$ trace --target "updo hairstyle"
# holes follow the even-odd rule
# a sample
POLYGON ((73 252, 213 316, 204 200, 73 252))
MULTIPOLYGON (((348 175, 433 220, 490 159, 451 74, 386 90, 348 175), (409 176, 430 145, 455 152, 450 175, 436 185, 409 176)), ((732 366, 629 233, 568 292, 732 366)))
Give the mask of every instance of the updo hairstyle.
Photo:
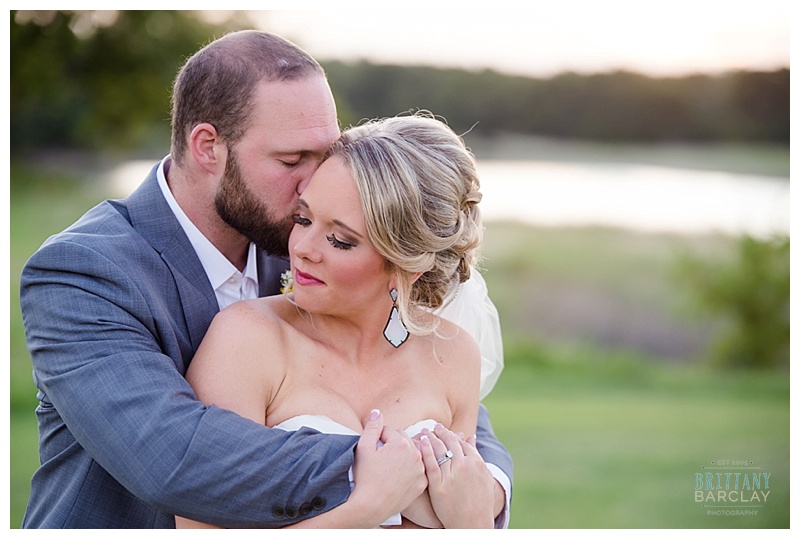
POLYGON ((349 166, 360 194, 369 239, 397 275, 397 305, 401 319, 411 333, 421 335, 432 333, 437 327, 430 317, 422 316, 424 309, 435 309, 441 306, 469 276, 477 260, 477 249, 481 241, 483 229, 478 204, 482 197, 474 158, 458 135, 428 112, 376 120, 348 129, 330 149, 327 156, 341 156, 349 166))

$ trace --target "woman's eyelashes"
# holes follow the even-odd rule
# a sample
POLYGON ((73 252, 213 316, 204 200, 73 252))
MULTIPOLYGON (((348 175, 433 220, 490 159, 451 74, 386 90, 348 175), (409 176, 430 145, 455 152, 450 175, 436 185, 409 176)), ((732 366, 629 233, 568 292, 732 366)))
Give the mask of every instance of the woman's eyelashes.
POLYGON ((354 244, 342 241, 336 238, 335 234, 332 234, 325 237, 330 242, 333 247, 344 250, 349 250, 355 246, 354 244))
MULTIPOLYGON (((341 240, 336 237, 335 234, 326 235, 327 241, 335 248, 345 250, 349 250, 356 246, 356 244, 341 240)), ((292 218, 294 223, 302 227, 307 227, 312 224, 311 220, 296 213, 292 218)))

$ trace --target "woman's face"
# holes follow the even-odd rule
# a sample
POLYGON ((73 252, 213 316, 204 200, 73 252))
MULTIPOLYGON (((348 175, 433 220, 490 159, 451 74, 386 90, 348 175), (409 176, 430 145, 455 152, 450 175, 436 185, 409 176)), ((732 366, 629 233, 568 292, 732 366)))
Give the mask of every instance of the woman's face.
POLYGON ((289 247, 294 283, 294 301, 302 308, 311 312, 338 315, 362 315, 374 307, 389 312, 383 301, 390 303, 390 275, 384 258, 375 250, 368 237, 359 193, 349 168, 341 157, 332 157, 323 163, 315 173, 299 200, 298 207, 293 217, 295 223, 289 239, 289 247), (376 302, 375 297, 384 298, 384 300, 376 302))

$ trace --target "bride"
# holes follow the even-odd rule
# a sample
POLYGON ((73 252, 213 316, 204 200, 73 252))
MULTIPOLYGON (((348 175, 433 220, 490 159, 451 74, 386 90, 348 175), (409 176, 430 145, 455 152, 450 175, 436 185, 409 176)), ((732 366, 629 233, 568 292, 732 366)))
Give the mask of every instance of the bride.
MULTIPOLYGON (((288 430, 307 428, 333 434, 361 434, 370 418, 385 427, 372 438, 363 437, 356 450, 353 491, 346 503, 298 523, 296 527, 368 527, 400 525, 407 527, 492 527, 493 478, 474 446, 480 391, 481 352, 465 330, 431 313, 448 301, 473 270, 483 230, 477 205, 481 197, 474 161, 459 137, 443 123, 424 114, 373 121, 344 132, 303 191, 297 207, 289 243, 291 276, 285 295, 238 302, 217 315, 186 376, 203 402, 232 410, 259 423, 288 430), (407 453, 402 466, 387 467, 371 457, 375 452, 390 449, 407 453)), ((178 516, 177 527, 199 526, 178 516)))

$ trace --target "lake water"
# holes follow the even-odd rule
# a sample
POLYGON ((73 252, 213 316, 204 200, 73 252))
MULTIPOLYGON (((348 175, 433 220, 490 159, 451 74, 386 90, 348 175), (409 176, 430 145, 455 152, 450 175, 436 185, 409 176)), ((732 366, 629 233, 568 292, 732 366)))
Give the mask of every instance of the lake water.
POLYGON ((596 225, 618 227, 654 232, 701 233, 716 231, 731 234, 747 233, 758 236, 776 233, 789 234, 789 178, 780 178, 642 165, 577 163, 534 161, 484 161, 479 163, 484 199, 482 205, 486 219, 513 219, 537 225, 569 226, 596 225))
MULTIPOLYGON (((648 232, 701 233, 714 232, 760 236, 790 233, 790 202, 788 178, 736 174, 654 166, 626 164, 483 160, 478 164, 484 196, 481 206, 486 220, 516 220, 535 225, 556 226, 581 226, 592 225, 618 227, 648 232)), ((153 161, 130 161, 113 171, 114 196, 124 196, 139 184, 153 165, 153 161)))

